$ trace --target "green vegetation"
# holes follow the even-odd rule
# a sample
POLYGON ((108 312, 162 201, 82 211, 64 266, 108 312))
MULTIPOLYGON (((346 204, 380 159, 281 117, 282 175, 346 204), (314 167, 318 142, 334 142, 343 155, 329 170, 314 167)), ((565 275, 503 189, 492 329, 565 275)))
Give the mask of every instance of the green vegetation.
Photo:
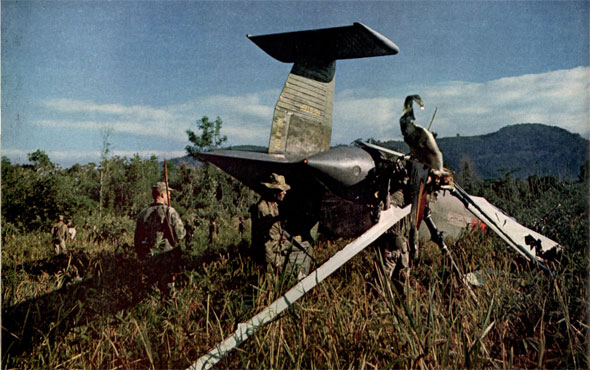
MULTIPOLYGON (((257 196, 213 167, 168 166, 171 187, 176 189, 172 202, 190 231, 182 266, 177 272, 158 259, 144 263, 137 262, 132 246, 135 215, 150 202, 150 184, 162 178, 161 165, 154 159, 108 157, 103 160, 102 213, 99 217, 100 168, 93 164, 60 169, 40 150, 30 156, 31 165, 14 165, 2 159, 2 368, 185 368, 234 331, 238 323, 249 319, 290 287, 292 280, 280 280, 261 274, 244 253, 249 243, 249 233, 238 235, 238 217, 246 217, 257 196), (64 214, 78 226, 77 239, 69 244, 72 253, 55 257, 48 230, 58 214, 64 214), (178 293, 172 298, 163 300, 154 283, 161 271, 180 273, 178 293), (208 220, 215 217, 219 232, 213 244, 208 243, 208 220)), ((220 362, 222 368, 588 368, 586 319, 588 248, 588 178, 582 173, 578 181, 567 181, 552 176, 517 179, 508 170, 501 178, 479 181, 466 165, 455 177, 471 194, 482 195, 524 223, 566 246, 558 261, 550 265, 556 274, 552 277, 521 261, 498 237, 468 229, 459 240, 447 242, 463 272, 486 272, 485 285, 474 289, 479 303, 473 302, 434 243, 424 243, 420 259, 404 286, 396 286, 382 276, 377 253, 369 247, 220 362)), ((350 241, 321 239, 314 251, 321 264, 350 241)))

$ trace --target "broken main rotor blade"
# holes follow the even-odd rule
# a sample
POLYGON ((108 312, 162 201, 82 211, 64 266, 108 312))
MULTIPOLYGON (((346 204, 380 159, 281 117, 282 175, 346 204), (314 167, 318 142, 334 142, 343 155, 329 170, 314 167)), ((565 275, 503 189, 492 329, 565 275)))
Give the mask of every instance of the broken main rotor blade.
POLYGON ((528 260, 535 263, 543 270, 549 272, 549 269, 537 258, 546 253, 553 251, 560 251, 561 247, 558 243, 520 224, 513 219, 502 212, 484 198, 471 196, 456 184, 451 194, 458 198, 470 212, 483 222, 509 245, 528 260), (529 242, 533 239, 534 243, 529 242))

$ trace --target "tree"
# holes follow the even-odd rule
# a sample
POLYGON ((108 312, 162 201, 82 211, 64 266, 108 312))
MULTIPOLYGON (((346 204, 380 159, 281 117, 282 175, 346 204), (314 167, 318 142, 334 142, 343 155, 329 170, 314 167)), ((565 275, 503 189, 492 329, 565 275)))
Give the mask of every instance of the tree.
POLYGON ((185 148, 190 156, 196 159, 196 154, 200 152, 208 152, 221 147, 222 144, 227 141, 227 137, 224 135, 222 136, 220 132, 223 122, 218 116, 215 121, 210 121, 207 116, 203 116, 201 119, 195 122, 201 135, 197 135, 194 131, 188 130, 186 131, 189 141, 194 145, 187 145, 185 148))
POLYGON ((54 169, 55 169, 55 165, 51 161, 46 153, 42 150, 39 149, 34 152, 28 154, 27 157, 34 167, 35 171, 40 172, 49 172, 54 169))
POLYGON ((49 227, 56 219, 59 214, 70 218, 80 209, 86 209, 92 204, 92 200, 83 193, 84 187, 80 186, 79 177, 71 176, 68 171, 62 170, 51 162, 46 154, 41 149, 27 155, 33 165, 11 165, 9 161, 2 160, 2 222, 11 224, 22 230, 31 230, 49 227))
POLYGON ((104 161, 104 167, 108 169, 108 174, 103 183, 103 213, 112 212, 118 215, 126 215, 134 218, 151 200, 151 185, 160 179, 160 171, 157 157, 152 156, 148 159, 142 160, 137 153, 131 159, 124 157, 114 156, 104 161))
POLYGON ((578 182, 582 183, 585 182, 589 182, 590 176, 590 161, 586 160, 583 165, 580 166, 580 169, 578 177, 578 182))
MULTIPOLYGON (((193 202, 192 207, 199 209, 204 209, 206 205, 210 204, 212 199, 217 199, 215 207, 207 207, 206 212, 214 214, 221 209, 229 207, 231 204, 230 198, 223 195, 231 193, 233 179, 227 175, 206 163, 205 163, 201 171, 197 174, 195 183, 191 182, 185 191, 183 187, 184 204, 188 207, 189 203, 193 202), (190 195, 194 193, 194 197, 190 195)), ((186 149, 189 155, 196 159, 198 153, 211 151, 220 148, 223 143, 227 141, 227 137, 221 134, 222 121, 218 116, 215 121, 210 121, 207 116, 203 116, 200 120, 196 121, 198 132, 196 133, 190 130, 186 131, 188 138, 192 145, 187 145, 186 149)), ((183 176, 194 176, 195 174, 190 173, 185 170, 183 176)))

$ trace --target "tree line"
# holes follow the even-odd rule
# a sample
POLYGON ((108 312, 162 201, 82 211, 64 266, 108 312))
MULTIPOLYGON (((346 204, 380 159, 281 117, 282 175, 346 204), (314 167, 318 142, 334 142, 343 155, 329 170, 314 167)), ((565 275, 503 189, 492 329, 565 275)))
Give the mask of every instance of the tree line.
MULTIPOLYGON (((54 163, 44 151, 38 150, 28 155, 29 164, 12 164, 8 158, 2 156, 2 234, 49 229, 59 214, 72 219, 75 226, 88 223, 101 227, 107 219, 112 223, 124 216, 130 225, 139 212, 151 202, 151 184, 163 180, 163 165, 155 156, 143 160, 138 154, 130 158, 108 155, 110 149, 106 134, 100 163, 77 164, 65 169, 54 163)), ((562 179, 555 176, 530 176, 525 179, 514 177, 512 171, 504 171, 501 177, 481 180, 474 174, 472 161, 464 160, 460 169, 455 175, 455 180, 471 194, 482 196, 527 226, 536 229, 563 244, 581 247, 588 245, 588 162, 581 168, 577 181, 562 179), (574 223, 571 216, 578 217, 574 223)), ((173 205, 189 226, 196 226, 223 217, 227 219, 247 216, 249 207, 257 198, 256 194, 239 182, 215 167, 205 163, 194 166, 168 162, 168 175, 171 188, 178 190, 172 194, 173 205)), ((218 116, 214 121, 205 116, 195 122, 197 131, 187 130, 188 142, 186 152, 195 159, 197 153, 220 148, 228 139, 221 134, 222 121, 218 116)))
MULTIPOLYGON (((69 168, 62 168, 53 162, 42 149, 28 154, 28 164, 13 164, 7 157, 2 157, 2 233, 27 232, 42 229, 48 230, 60 214, 73 220, 74 225, 81 226, 85 223, 100 225, 106 220, 123 217, 134 219, 141 210, 151 203, 151 184, 163 180, 163 163, 155 156, 143 159, 137 154, 132 157, 108 156, 110 145, 106 136, 100 163, 75 164, 69 168)), ((170 187, 176 190, 172 196, 173 205, 185 221, 191 222, 224 216, 228 217, 245 214, 255 195, 243 185, 216 168, 208 165, 191 166, 184 163, 179 165, 169 162, 167 166, 170 187)), ((221 135, 222 120, 218 118, 213 121, 205 116, 196 122, 197 131, 187 130, 189 144, 185 148, 193 158, 199 152, 217 149, 228 139, 221 135)))

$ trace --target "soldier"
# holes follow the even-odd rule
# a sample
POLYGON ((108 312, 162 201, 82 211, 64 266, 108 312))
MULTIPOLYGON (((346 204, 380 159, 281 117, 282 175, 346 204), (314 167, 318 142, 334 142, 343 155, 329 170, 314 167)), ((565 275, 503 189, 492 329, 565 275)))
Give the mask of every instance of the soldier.
MULTIPOLYGON (((410 237, 411 225, 411 216, 407 215, 386 232, 380 240, 380 243, 383 259, 386 274, 391 278, 402 281, 409 276, 411 265, 412 241, 410 237)), ((403 207, 409 203, 411 188, 409 181, 409 171, 402 166, 401 162, 397 162, 392 170, 391 185, 391 193, 387 201, 388 205, 396 207, 403 207)))
POLYGON ((194 235, 196 218, 195 214, 191 212, 190 212, 185 215, 186 224, 185 222, 185 226, 186 231, 185 242, 187 246, 188 246, 192 244, 193 237, 194 235))
POLYGON ((134 245, 140 259, 145 258, 148 254, 155 255, 165 251, 169 251, 176 247, 178 242, 183 239, 186 233, 185 229, 180 217, 174 208, 168 206, 169 202, 170 192, 174 189, 166 188, 165 182, 158 182, 152 186, 152 195, 154 202, 151 204, 139 214, 137 219, 134 240, 134 245))
MULTIPOLYGON (((402 281, 409 276, 410 266, 410 235, 411 222, 409 214, 401 220, 386 232, 383 250, 384 263, 387 275, 391 278, 398 279, 402 281)), ((401 189, 391 194, 391 205, 395 207, 401 207, 405 206, 404 195, 401 189)))
POLYGON ((252 215, 252 249, 254 260, 260 264, 265 263, 267 271, 274 271, 278 272, 282 270, 284 266, 297 267, 297 274, 299 278, 308 273, 309 267, 309 258, 305 254, 311 255, 312 250, 309 243, 305 243, 306 252, 301 252, 295 249, 292 244, 287 238, 283 223, 279 215, 279 203, 283 201, 290 187, 285 181, 284 176, 273 173, 267 182, 262 182, 262 184, 268 191, 262 195, 261 200, 251 209, 252 215), (303 253, 303 257, 299 256, 303 253))
POLYGON ((69 237, 69 240, 75 241, 77 232, 77 227, 72 225, 72 220, 68 218, 67 225, 69 237))
POLYGON ((174 283, 176 279, 174 272, 178 270, 181 262, 181 251, 179 243, 185 236, 186 232, 180 217, 174 208, 169 206, 170 190, 163 181, 152 185, 152 196, 154 201, 138 215, 134 238, 134 246, 139 259, 144 261, 147 255, 156 258, 148 260, 146 271, 151 281, 156 280, 163 299, 175 290, 174 283))
POLYGON ((59 215, 57 223, 53 225, 52 230, 52 239, 54 246, 56 254, 67 253, 66 241, 68 237, 68 229, 67 225, 63 221, 65 216, 59 215))

